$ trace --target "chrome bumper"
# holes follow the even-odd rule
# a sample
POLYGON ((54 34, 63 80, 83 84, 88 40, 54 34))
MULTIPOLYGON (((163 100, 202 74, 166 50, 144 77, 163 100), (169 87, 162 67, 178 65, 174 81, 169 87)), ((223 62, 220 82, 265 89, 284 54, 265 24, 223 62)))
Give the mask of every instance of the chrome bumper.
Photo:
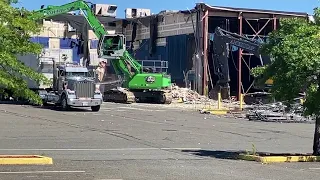
POLYGON ((67 100, 68 104, 68 105, 78 107, 86 107, 97 106, 102 104, 102 99, 69 99, 67 100))

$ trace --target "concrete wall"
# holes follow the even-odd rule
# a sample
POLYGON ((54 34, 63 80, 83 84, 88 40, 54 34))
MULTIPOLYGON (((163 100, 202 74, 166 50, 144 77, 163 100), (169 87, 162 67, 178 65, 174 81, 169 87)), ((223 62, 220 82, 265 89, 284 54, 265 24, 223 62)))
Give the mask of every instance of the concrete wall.
MULTIPOLYGON (((52 57, 58 57, 59 55, 60 54, 55 54, 53 53, 63 51, 66 49, 73 51, 73 61, 77 62, 82 63, 79 56, 77 56, 77 49, 75 48, 68 47, 68 44, 72 43, 70 42, 72 41, 76 41, 77 36, 75 32, 68 32, 68 28, 67 23, 50 21, 43 20, 43 30, 38 34, 32 36, 35 37, 45 39, 43 38, 48 38, 48 47, 43 47, 50 50, 51 48, 52 52, 52 54, 51 52, 52 57)), ((89 37, 89 42, 88 42, 91 60, 91 65, 97 65, 101 59, 99 57, 98 59, 97 48, 97 43, 98 39, 91 29, 88 33, 89 37)), ((109 33, 115 33, 114 27, 110 27, 110 28, 107 27, 109 33)))
MULTIPOLYGON (((65 37, 72 38, 76 38, 76 33, 74 32, 67 32, 67 27, 68 29, 67 23, 50 21, 43 20, 43 31, 40 32, 40 34, 34 36, 48 37, 55 38, 61 38, 65 37)), ((89 35, 89 39, 97 39, 97 38, 91 29, 88 33, 89 35)), ((114 30, 107 31, 110 33, 114 33, 114 30)), ((106 27, 108 28, 106 29, 112 29, 110 28, 106 27)))
MULTIPOLYGON (((190 14, 176 13, 166 13, 162 15, 164 15, 163 22, 159 22, 158 25, 158 36, 159 38, 158 43, 163 44, 165 40, 164 36, 165 37, 178 35, 187 34, 193 33, 193 26, 191 16, 190 14)), ((149 39, 150 37, 149 25, 146 26, 141 24, 142 25, 138 25, 137 29, 137 33, 136 40, 149 39)), ((116 33, 123 33, 127 36, 127 41, 131 41, 132 37, 132 25, 130 24, 124 29, 122 29, 122 24, 121 22, 117 22, 116 33)), ((192 14, 194 22, 195 24, 196 20, 196 14, 192 14)))

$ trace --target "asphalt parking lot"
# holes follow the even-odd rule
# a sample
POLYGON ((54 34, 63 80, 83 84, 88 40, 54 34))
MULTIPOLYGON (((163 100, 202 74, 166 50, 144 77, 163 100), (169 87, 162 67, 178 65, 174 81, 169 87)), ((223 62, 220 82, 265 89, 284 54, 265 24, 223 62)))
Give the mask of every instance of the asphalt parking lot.
POLYGON ((53 158, 54 164, 42 166, 0 166, 0 179, 98 179, 209 179, 229 180, 240 179, 246 180, 269 179, 319 179, 320 163, 291 163, 264 165, 254 162, 231 160, 223 158, 231 151, 251 150, 253 143, 258 151, 280 153, 284 152, 301 153, 311 153, 312 147, 314 124, 290 124, 251 122, 243 119, 230 119, 201 114, 180 108, 172 109, 166 108, 160 105, 135 104, 129 105, 123 104, 105 103, 99 112, 95 113, 85 109, 76 109, 69 112, 64 112, 51 108, 40 108, 29 106, 0 104, 0 154, 34 154, 48 156, 53 158))

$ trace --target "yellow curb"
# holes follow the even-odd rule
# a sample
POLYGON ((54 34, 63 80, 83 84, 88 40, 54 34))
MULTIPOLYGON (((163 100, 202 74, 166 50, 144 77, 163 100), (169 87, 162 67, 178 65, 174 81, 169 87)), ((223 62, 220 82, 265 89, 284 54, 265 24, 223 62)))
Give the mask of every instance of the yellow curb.
POLYGON ((33 155, 0 155, 0 165, 49 165, 53 164, 53 162, 52 158, 47 157, 43 156, 33 155))
POLYGON ((266 156, 252 155, 240 154, 238 157, 238 159, 250 161, 255 161, 260 162, 265 164, 272 163, 291 162, 319 162, 320 160, 320 156, 304 155, 298 155, 280 156, 282 155, 276 156, 266 156))
POLYGON ((220 110, 216 109, 218 110, 211 110, 207 111, 211 114, 216 115, 224 115, 228 113, 228 111, 226 110, 220 110))

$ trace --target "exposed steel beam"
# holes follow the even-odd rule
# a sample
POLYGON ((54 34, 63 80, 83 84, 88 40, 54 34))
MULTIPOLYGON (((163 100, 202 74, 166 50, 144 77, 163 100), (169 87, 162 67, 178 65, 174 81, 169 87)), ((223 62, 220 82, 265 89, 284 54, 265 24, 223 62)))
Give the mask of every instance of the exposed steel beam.
POLYGON ((204 15, 202 19, 203 21, 203 58, 203 69, 204 74, 203 83, 203 93, 206 97, 208 94, 208 29, 208 10, 206 10, 204 15))
MULTIPOLYGON (((242 70, 241 72, 242 66, 242 50, 240 47, 238 53, 238 57, 239 55, 238 60, 238 78, 237 85, 238 83, 238 88, 237 93, 238 91, 238 96, 237 98, 239 101, 242 93, 242 70)), ((240 12, 238 17, 239 23, 239 34, 242 35, 243 33, 243 16, 241 12, 240 12)))
POLYGON ((271 18, 269 18, 267 22, 264 24, 262 28, 259 29, 261 30, 256 31, 255 28, 253 28, 250 22, 246 19, 245 20, 250 27, 254 32, 255 34, 253 38, 251 39, 253 39, 258 36, 259 39, 262 40, 260 36, 259 36, 263 29, 268 25, 271 20, 271 18))

